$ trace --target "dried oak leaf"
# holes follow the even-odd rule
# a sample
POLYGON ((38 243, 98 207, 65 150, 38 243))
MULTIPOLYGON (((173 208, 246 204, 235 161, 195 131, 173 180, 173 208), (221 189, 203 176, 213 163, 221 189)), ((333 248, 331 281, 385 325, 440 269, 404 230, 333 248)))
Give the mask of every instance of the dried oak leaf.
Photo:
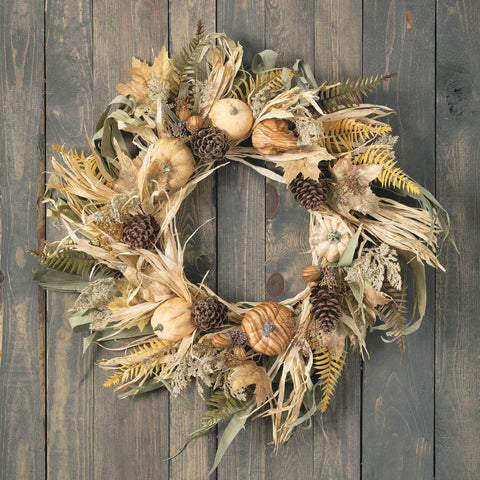
POLYGON ((132 74, 132 80, 126 84, 122 83, 118 84, 116 88, 119 93, 123 95, 133 94, 139 104, 147 104, 151 103, 149 95, 149 86, 153 85, 155 78, 165 88, 167 87, 169 78, 172 76, 173 69, 164 46, 150 67, 145 60, 144 62, 132 56, 132 67, 130 70, 132 74))
POLYGON ((229 377, 230 386, 232 393, 238 390, 253 384, 256 386, 254 392, 256 396, 257 407, 261 406, 267 399, 272 397, 273 393, 270 379, 265 369, 259 366, 253 360, 249 360, 244 362, 236 368, 234 368, 229 377))
POLYGON ((390 302, 392 300, 386 296, 383 292, 377 291, 370 283, 364 282, 364 297, 369 304, 374 307, 378 305, 384 305, 390 302))
POLYGON ((371 181, 378 177, 382 170, 382 165, 352 165, 350 154, 339 159, 334 166, 329 168, 333 179, 332 192, 332 196, 329 203, 332 208, 341 214, 348 215, 351 210, 354 210, 364 214, 377 212, 378 206, 378 198, 372 191, 369 185, 371 181))
POLYGON ((337 322, 335 329, 334 329, 328 333, 322 333, 322 345, 328 348, 329 352, 338 359, 341 357, 345 349, 345 339, 347 335, 347 331, 343 324, 339 322, 337 322))
MULTIPOLYGON (((283 177, 288 185, 299 173, 302 173, 304 178, 310 177, 314 180, 318 180, 320 174, 320 170, 318 166, 319 162, 332 159, 334 158, 324 148, 320 148, 312 152, 305 152, 303 158, 288 160, 288 157, 292 155, 292 154, 288 154, 281 155, 282 159, 278 158, 279 161, 275 162, 277 166, 282 167, 284 171, 283 177)), ((294 155, 298 157, 300 152, 293 154, 294 155)), ((274 157, 271 158, 275 161, 274 157)))

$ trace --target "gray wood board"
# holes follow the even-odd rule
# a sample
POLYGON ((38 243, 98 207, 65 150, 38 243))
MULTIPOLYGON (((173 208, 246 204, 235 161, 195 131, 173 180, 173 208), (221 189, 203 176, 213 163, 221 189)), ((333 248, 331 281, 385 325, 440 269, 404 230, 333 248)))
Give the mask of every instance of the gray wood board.
MULTIPOLYGON (((364 479, 385 478, 397 479, 412 478, 433 478, 434 338, 434 275, 430 269, 427 278, 428 309, 420 330, 413 335, 406 337, 406 351, 402 356, 395 344, 383 344, 380 333, 370 337, 367 346, 372 358, 365 362, 363 379, 362 470, 364 479)), ((394 1, 389 3, 373 0, 364 1, 363 70, 365 75, 394 71, 399 75, 386 84, 377 88, 374 94, 368 96, 367 101, 387 105, 397 113, 387 119, 399 140, 395 148, 399 164, 403 170, 433 192, 435 185, 435 103, 433 86, 435 75, 435 2, 394 1)), ((415 290, 410 278, 410 294, 415 290)))
MULTIPOLYGON (((205 283, 215 291, 216 285, 216 191, 215 172, 202 182, 184 202, 179 212, 177 224, 183 242, 191 237, 185 248, 184 262, 186 275, 193 282, 200 283, 206 274, 205 283)), ((182 48, 187 46, 195 32, 197 20, 201 19, 207 32, 215 31, 215 1, 211 0, 196 1, 192 0, 181 0, 170 4, 170 46, 169 53, 178 57, 182 48)), ((184 453, 171 461, 170 477, 174 478, 203 479, 210 469, 213 462, 216 448, 216 428, 189 445, 184 453), (184 461, 187 456, 189 461, 184 461)), ((181 448, 189 434, 199 428, 201 417, 200 413, 208 408, 198 393, 195 385, 191 385, 186 392, 182 392, 182 396, 193 405, 194 411, 184 408, 174 399, 170 401, 170 450, 173 455, 181 448)))
MULTIPOLYGON (((164 390, 151 392, 144 395, 118 400, 112 388, 104 388, 103 383, 108 377, 107 373, 96 366, 94 373, 94 451, 95 455, 94 478, 103 479, 122 480, 126 478, 137 478, 148 479, 169 477, 169 464, 166 460, 169 455, 169 403, 168 392, 164 390)), ((93 51, 95 118, 98 118, 108 102, 116 96, 115 86, 122 81, 128 81, 132 55, 151 62, 163 44, 168 43, 168 4, 166 0, 143 1, 123 0, 116 2, 103 0, 94 2, 93 19, 93 51)), ((109 352, 97 348, 96 361, 118 352, 109 352)), ((123 343, 117 343, 109 346, 118 348, 123 343)))
MULTIPOLYGON (((264 301, 265 253, 265 179, 249 168, 239 164, 232 164, 217 173, 217 291, 223 297, 231 301, 249 300, 254 301, 264 301)), ((264 1, 249 0, 245 1, 230 0, 225 2, 217 2, 217 30, 223 32, 243 45, 245 52, 244 65, 249 67, 254 53, 263 50, 265 46, 265 34, 264 30, 265 6, 264 1)), ((265 468, 266 445, 270 426, 265 422, 247 422, 246 430, 239 434, 225 455, 218 469, 217 477, 219 480, 249 478, 264 479, 266 475, 265 468)), ((219 439, 224 430, 223 425, 219 429, 219 439)))
MULTIPOLYGON (((343 375, 339 380, 338 387, 329 407, 323 416, 317 415, 314 420, 315 437, 314 462, 314 478, 327 479, 331 478, 348 480, 352 478, 360 478, 361 452, 361 360, 358 351, 347 354, 343 375)), ((320 84, 325 81, 336 82, 344 78, 355 78, 362 75, 362 3, 355 0, 331 0, 324 2, 315 2, 315 74, 320 84)))
MULTIPOLYGON (((74 334, 66 318, 66 310, 71 308, 75 295, 52 292, 47 292, 47 300, 47 454, 47 478, 73 478, 86 479, 91 478, 93 466, 93 400, 92 351, 82 357, 82 335, 74 334)), ((45 11, 46 45, 45 55, 46 69, 46 133, 47 171, 52 172, 51 158, 58 155, 52 148, 52 144, 89 152, 85 129, 91 133, 93 120, 92 93, 93 84, 92 59, 92 14, 90 2, 66 1, 50 1, 45 11)), ((47 242, 62 239, 67 232, 49 221, 47 225, 47 242)))
POLYGON ((0 112, 0 157, 1 161, 0 178, 1 200, 0 332, 1 343, 0 350, 0 478, 7 480, 22 478, 45 479, 45 443, 44 424, 45 420, 44 335, 44 294, 38 295, 38 286, 31 279, 37 263, 24 249, 25 243, 36 247, 43 234, 42 208, 38 204, 39 174, 44 167, 43 88, 44 58, 43 38, 44 34, 43 1, 3 1, 0 5, 0 63, 2 71, 0 78, 1 107, 0 112))
POLYGON ((438 480, 446 480, 452 478, 477 479, 480 474, 480 413, 478 397, 480 387, 478 343, 480 338, 479 312, 480 256, 479 224, 480 214, 480 180, 478 170, 480 120, 478 116, 480 87, 480 69, 478 58, 480 47, 480 8, 476 1, 457 2, 443 1, 437 5, 437 56, 436 75, 437 113, 436 117, 437 191, 439 199, 448 209, 454 222, 453 229, 460 252, 459 256, 450 245, 446 246, 443 258, 447 274, 437 273, 435 375, 435 475, 438 480))

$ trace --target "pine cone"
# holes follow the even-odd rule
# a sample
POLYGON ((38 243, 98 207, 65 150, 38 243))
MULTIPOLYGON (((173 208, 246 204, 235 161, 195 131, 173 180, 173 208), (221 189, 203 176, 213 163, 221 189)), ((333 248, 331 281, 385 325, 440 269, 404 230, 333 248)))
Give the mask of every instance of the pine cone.
POLYGON ((123 242, 131 248, 135 250, 140 249, 148 249, 155 241, 156 234, 158 233, 159 227, 153 215, 136 215, 125 224, 123 228, 123 242))
POLYGON ((231 332, 230 331, 230 336, 232 345, 240 345, 244 344, 247 340, 247 336, 246 333, 241 330, 235 330, 231 332))
POLYGON ((175 137, 180 138, 188 136, 189 132, 188 131, 187 125, 185 121, 183 121, 173 125, 171 128, 172 134, 175 137))
POLYGON ((198 299, 194 304, 192 309, 191 318, 193 323, 200 331, 205 332, 223 325, 227 320, 227 313, 228 309, 226 305, 220 302, 217 297, 211 296, 198 299))
POLYGON ((331 331, 342 314, 341 306, 342 296, 340 289, 337 288, 330 290, 326 287, 320 285, 316 285, 311 288, 310 298, 312 319, 314 320, 320 329, 327 333, 331 331))
POLYGON ((207 128, 199 131, 191 140, 191 147, 193 154, 202 161, 207 163, 222 160, 229 148, 229 145, 226 137, 222 130, 215 128, 207 128))
POLYGON ((308 177, 304 179, 303 174, 299 173, 289 184, 288 188, 292 193, 296 201, 307 210, 314 211, 318 210, 326 199, 328 194, 327 183, 323 176, 322 172, 317 181, 308 177))

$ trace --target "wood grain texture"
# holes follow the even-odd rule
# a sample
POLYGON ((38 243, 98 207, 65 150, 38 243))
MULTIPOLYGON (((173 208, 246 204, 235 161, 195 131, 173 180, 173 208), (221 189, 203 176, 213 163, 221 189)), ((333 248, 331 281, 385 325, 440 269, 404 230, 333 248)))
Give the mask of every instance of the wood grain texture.
MULTIPOLYGON (((252 170, 239 164, 231 164, 217 173, 217 290, 220 295, 230 301, 238 301, 243 300, 260 301, 264 300, 265 282, 265 179, 252 170)), ((253 478, 261 480, 266 476, 265 468, 266 444, 271 439, 268 422, 256 421, 247 423, 245 431, 240 432, 225 455, 217 471, 218 480, 253 478)), ((224 33, 244 45, 244 65, 248 68, 255 53, 265 48, 264 20, 265 16, 264 1, 247 0, 243 1, 230 0, 225 2, 217 2, 217 30, 224 33)), ((223 432, 223 425, 219 430, 219 439, 223 432)))
MULTIPOLYGON (((103 479, 122 480, 126 478, 156 479, 169 477, 169 462, 165 461, 169 455, 169 403, 167 391, 157 391, 119 401, 113 389, 107 389, 102 386, 107 377, 107 373, 97 368, 94 372, 95 381, 94 398, 95 423, 94 428, 94 478, 103 479)), ((115 87, 119 82, 128 80, 131 56, 151 60, 158 50, 168 42, 168 3, 164 0, 147 1, 123 0, 116 2, 106 0, 94 2, 93 18, 94 46, 93 62, 94 66, 94 84, 95 118, 97 118, 109 100, 115 96, 115 87)), ((109 352, 97 351, 96 359, 107 357, 109 352)))
MULTIPOLYGON (((266 271, 265 281, 267 300, 281 300, 292 297, 304 289, 306 285, 301 276, 304 267, 310 264, 311 258, 308 253, 309 215, 295 200, 284 184, 267 181, 266 188, 266 271)), ((265 5, 265 46, 279 53, 278 66, 292 66, 297 58, 304 59, 313 69, 315 58, 315 35, 314 24, 311 20, 314 14, 314 1, 305 1, 300 9, 297 1, 266 0, 265 5), (294 48, 291 43, 292 38, 296 38, 294 48)), ((266 457, 266 479, 294 477, 300 480, 313 478, 313 463, 314 429, 299 430, 288 443, 280 446, 278 453, 266 457)))
MULTIPOLYGON (((45 296, 31 279, 37 261, 23 252, 23 246, 41 244, 45 231, 43 208, 36 198, 44 189, 43 171, 53 142, 79 149, 87 147, 83 126, 91 133, 93 124, 115 92, 115 84, 128 80, 131 55, 151 60, 164 43, 174 54, 187 41, 197 19, 243 43, 247 68, 254 53, 266 47, 276 49, 287 64, 300 57, 314 65, 318 82, 391 70, 400 73, 385 89, 381 88, 368 101, 383 103, 398 111, 390 121, 399 140, 397 154, 401 167, 433 191, 451 214, 460 255, 447 245, 441 259, 448 273, 428 274, 428 312, 420 331, 407 338, 407 353, 402 356, 393 345, 384 345, 376 333, 367 340, 371 358, 365 365, 362 397, 360 355, 350 353, 335 396, 324 418, 316 417, 312 430, 299 432, 273 456, 269 421, 249 422, 228 450, 214 478, 229 479, 431 479, 477 479, 480 470, 478 349, 480 300, 476 294, 480 280, 478 141, 480 10, 476 1, 350 0, 261 0, 185 0, 5 1, 0 3, 0 97, 0 163, 1 214, 0 253, 0 479, 202 479, 212 462, 216 445, 215 431, 198 441, 173 461, 164 461, 198 424, 198 412, 187 411, 162 390, 120 401, 113 390, 101 386, 108 375, 97 367, 91 372, 92 357, 81 357, 81 335, 71 333, 64 312, 72 299, 62 294, 45 296)), ((207 181, 190 197, 178 221, 184 239, 208 218, 219 217, 202 228, 186 250, 186 272, 196 282, 210 269, 208 283, 229 300, 282 299, 301 289, 302 250, 306 247, 308 220, 283 186, 269 182, 243 166, 231 165, 207 181)), ((203 402, 191 391, 187 394, 197 410, 203 409, 203 402)), ((48 226, 48 240, 62 234, 48 226)), ((110 354, 97 349, 96 360, 110 354)))
POLYGON ((0 149, 1 229, 1 306, 0 329, 2 333, 0 353, 0 478, 7 480, 32 477, 45 478, 44 438, 44 391, 42 365, 43 359, 38 356, 44 349, 44 338, 38 336, 37 322, 43 315, 37 302, 37 285, 31 280, 36 264, 35 260, 24 251, 25 244, 37 246, 37 221, 38 177, 44 161, 43 113, 43 29, 42 2, 7 1, 0 4, 0 62, 2 73, 0 77, 0 91, 2 102, 0 113, 1 136, 0 149))
MULTIPOLYGON (((67 320, 65 312, 71 307, 75 296, 52 292, 48 292, 47 312, 47 420, 47 477, 88 479, 92 477, 93 461, 93 401, 92 350, 82 359, 82 335, 74 334, 67 320)), ((51 172, 52 143, 81 151, 89 149, 85 133, 85 128, 92 132, 92 93, 93 82, 92 59, 92 14, 90 2, 69 1, 65 2, 51 1, 48 5, 45 13, 46 29, 46 121, 47 169, 51 172)), ((47 227, 47 242, 63 238, 66 233, 57 222, 54 226, 50 221, 47 227)))
POLYGON ((480 69, 477 53, 480 47, 480 33, 478 29, 480 14, 478 3, 474 1, 446 1, 437 3, 437 75, 436 80, 437 102, 437 195, 451 213, 460 256, 448 245, 443 258, 448 275, 437 274, 436 306, 437 316, 435 372, 436 387, 435 418, 436 461, 435 472, 436 479, 461 478, 471 480, 478 478, 480 470, 480 454, 478 393, 480 389, 478 343, 480 336, 480 324, 479 320, 480 302, 478 291, 480 280, 480 242, 478 233, 480 229, 480 181, 477 164, 480 151, 479 128, 480 69))
MULTIPOLYGON (((325 479, 343 479, 360 478, 361 445, 360 441, 361 433, 360 417, 361 407, 361 362, 358 352, 347 355, 345 368, 333 399, 323 418, 318 415, 314 420, 314 478, 325 479)), ((325 81, 334 82, 347 77, 359 77, 362 73, 362 3, 356 0, 329 1, 315 2, 315 73, 319 84, 325 81)))
MULTIPOLYGON (((185 273, 192 282, 200 283, 207 273, 206 284, 215 291, 216 283, 216 194, 215 173, 199 185, 184 202, 178 216, 177 226, 184 242, 200 227, 201 227, 185 247, 185 273)), ((205 26, 207 33, 215 31, 215 1, 209 0, 196 1, 190 0, 181 0, 170 3, 170 53, 177 56, 183 47, 187 45, 194 34, 197 20, 201 19, 205 26)), ((209 433, 188 446, 185 452, 171 461, 170 478, 180 480, 202 480, 210 469, 214 459, 216 443, 216 429, 212 429, 209 433)), ((170 450, 173 454, 181 448, 188 434, 198 429, 201 417, 199 413, 207 408, 193 384, 182 394, 193 406, 195 411, 186 410, 174 400, 170 400, 170 450)))
MULTIPOLYGON (((372 359, 365 362, 363 390, 363 475, 364 479, 385 478, 397 479, 412 478, 433 478, 434 332, 433 273, 430 269, 427 279, 427 292, 429 307, 420 330, 406 339, 406 352, 403 356, 394 345, 383 344, 379 335, 373 335, 367 343, 372 359)), ((433 192, 435 177, 435 101, 432 87, 435 73, 435 2, 396 1, 388 2, 368 0, 364 2, 363 70, 366 76, 376 72, 397 72, 399 76, 367 98, 372 102, 387 105, 398 113, 389 118, 394 134, 399 136, 396 151, 399 167, 433 192)), ((413 282, 410 277, 409 289, 413 295, 413 282)))

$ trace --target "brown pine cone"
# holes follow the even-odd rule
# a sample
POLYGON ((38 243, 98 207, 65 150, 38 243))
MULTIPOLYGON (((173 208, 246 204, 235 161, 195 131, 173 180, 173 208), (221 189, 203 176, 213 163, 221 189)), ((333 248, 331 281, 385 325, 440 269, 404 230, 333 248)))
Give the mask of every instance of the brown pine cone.
POLYGON ((340 317, 342 313, 341 307, 342 295, 341 291, 337 288, 330 290, 326 287, 320 285, 316 285, 311 288, 310 298, 312 319, 316 322, 317 326, 326 333, 330 332, 334 327, 337 321, 340 317))
POLYGON ((183 121, 173 125, 171 128, 172 134, 175 137, 180 138, 188 136, 189 132, 188 131, 187 125, 185 121, 183 121))
POLYGON ((191 318, 193 323, 200 331, 205 332, 221 326, 227 322, 227 313, 228 309, 226 305, 220 302, 217 297, 211 296, 198 299, 194 304, 192 308, 191 318))
POLYGON ((318 210, 327 198, 328 190, 326 181, 321 173, 317 181, 309 177, 304 179, 303 174, 299 173, 289 184, 288 188, 292 193, 296 201, 307 210, 314 211, 318 210))
POLYGON ((244 344, 247 340, 247 336, 246 333, 241 330, 235 330, 231 332, 230 331, 230 336, 232 345, 240 345, 244 344))
POLYGON ((190 141, 192 151, 197 158, 206 163, 218 161, 222 160, 229 148, 229 145, 226 137, 222 130, 215 128, 207 128, 199 131, 190 141))
POLYGON ((130 248, 135 250, 140 249, 147 249, 154 244, 157 232, 158 234, 159 227, 153 215, 137 215, 132 218, 124 225, 122 238, 124 243, 128 245, 130 248))

